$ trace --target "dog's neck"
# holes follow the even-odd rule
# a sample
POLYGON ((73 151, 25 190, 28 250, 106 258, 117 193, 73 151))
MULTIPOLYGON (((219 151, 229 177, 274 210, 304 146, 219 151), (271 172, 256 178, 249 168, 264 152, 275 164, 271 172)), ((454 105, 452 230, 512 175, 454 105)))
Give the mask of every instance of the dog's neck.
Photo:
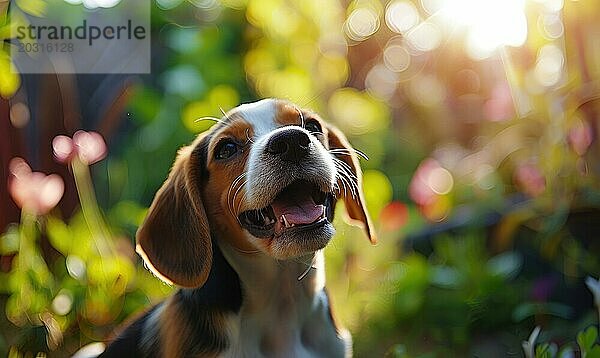
POLYGON ((323 253, 320 251, 289 260, 277 260, 261 252, 246 252, 238 250, 225 243, 219 246, 226 260, 238 274, 244 298, 243 304, 245 309, 253 310, 275 305, 284 304, 289 305, 300 300, 312 301, 315 295, 323 289, 325 284, 325 273, 323 253))
POLYGON ((273 258, 261 252, 247 253, 236 250, 224 243, 221 247, 224 256, 239 277, 243 300, 240 310, 230 329, 232 344, 226 356, 237 357, 249 347, 255 347, 256 352, 251 352, 249 356, 259 355, 274 356, 294 356, 299 357, 316 356, 343 356, 342 352, 347 348, 338 336, 330 318, 328 299, 324 290, 325 278, 323 253, 321 251, 295 259, 282 261, 273 258))
MULTIPOLYGON (((324 288, 325 280, 324 257, 321 251, 292 260, 281 261, 259 252, 243 252, 223 243, 219 244, 213 243, 213 264, 208 280, 201 289, 186 289, 179 291, 178 299, 187 302, 179 307, 186 307, 188 317, 213 317, 206 314, 215 310, 224 314, 225 322, 222 326, 223 342, 227 342, 227 350, 221 353, 223 357, 255 356, 336 357, 348 356, 351 351, 351 339, 347 331, 338 329, 334 324, 330 310, 329 299, 324 288)), ((201 331, 197 336, 204 336, 201 331)))

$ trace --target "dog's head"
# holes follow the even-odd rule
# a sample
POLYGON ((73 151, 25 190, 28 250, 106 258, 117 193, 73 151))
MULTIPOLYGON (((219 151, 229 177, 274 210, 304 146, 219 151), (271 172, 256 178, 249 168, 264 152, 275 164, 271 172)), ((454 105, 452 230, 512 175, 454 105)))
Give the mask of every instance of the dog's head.
POLYGON ((364 228, 369 239, 375 243, 375 237, 365 205, 362 189, 361 172, 356 154, 341 132, 310 111, 300 109, 287 101, 267 99, 258 102, 242 105, 232 110, 208 132, 201 134, 191 145, 181 149, 168 178, 156 195, 145 220, 137 234, 137 250, 154 273, 166 281, 185 287, 199 287, 206 281, 211 268, 213 240, 224 240, 236 249, 245 251, 260 250, 280 260, 301 256, 324 248, 335 232, 332 224, 334 207, 337 199, 343 200, 349 217, 364 228))

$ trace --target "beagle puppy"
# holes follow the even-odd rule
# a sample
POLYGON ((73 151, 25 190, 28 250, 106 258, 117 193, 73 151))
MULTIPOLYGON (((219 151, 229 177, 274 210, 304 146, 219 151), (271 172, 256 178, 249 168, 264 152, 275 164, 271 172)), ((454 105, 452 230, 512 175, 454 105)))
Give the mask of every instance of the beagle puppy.
POLYGON ((224 115, 208 132, 200 134, 192 144, 180 150, 168 178, 156 195, 145 220, 137 232, 137 251, 154 274, 166 282, 181 287, 174 295, 151 309, 127 327, 105 350, 103 357, 346 357, 352 355, 351 336, 334 322, 326 289, 322 250, 335 234, 332 224, 336 200, 343 200, 349 217, 362 226, 372 243, 376 241, 362 192, 361 173, 356 153, 341 132, 312 112, 280 99, 266 99, 257 102, 240 105, 224 115))

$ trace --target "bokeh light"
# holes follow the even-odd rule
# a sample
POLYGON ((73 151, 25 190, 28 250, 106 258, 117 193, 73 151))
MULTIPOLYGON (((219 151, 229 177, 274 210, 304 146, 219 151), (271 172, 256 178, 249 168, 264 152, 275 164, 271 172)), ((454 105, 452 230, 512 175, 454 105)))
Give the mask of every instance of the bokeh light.
POLYGON ((353 10, 348 17, 345 27, 346 33, 349 38, 355 41, 361 41, 366 39, 375 33, 379 29, 380 23, 379 17, 376 11, 368 7, 360 7, 353 10))
POLYGON ((383 54, 384 63, 389 70, 396 72, 401 72, 406 70, 410 66, 411 60, 411 56, 404 46, 399 44, 389 43, 385 48, 383 54))
MULTIPOLYGON (((353 333, 355 356, 498 355, 498 346, 518 352, 530 329, 539 324, 549 338, 576 347, 577 327, 590 326, 589 295, 580 295, 584 275, 598 271, 594 224, 598 215, 598 135, 599 3, 571 0, 305 0, 155 0, 152 15, 153 74, 133 77, 125 97, 107 83, 122 80, 104 76, 60 77, 56 88, 54 76, 20 76, 12 71, 0 71, 0 94, 9 100, 1 107, 8 116, 8 144, 45 171, 56 166, 48 156, 70 166, 60 167, 61 176, 89 174, 83 187, 81 176, 67 182, 64 198, 57 189, 37 191, 28 187, 44 187, 49 175, 34 172, 25 160, 17 160, 9 169, 9 211, 17 221, 22 205, 22 221, 8 226, 0 238, 3 271, 10 279, 5 311, 12 326, 0 333, 0 349, 17 346, 12 337, 41 337, 49 356, 68 356, 85 343, 105 340, 106 334, 132 313, 173 293, 173 288, 162 285, 140 265, 134 250, 136 232, 158 187, 163 183, 177 149, 211 126, 227 111, 238 104, 264 97, 281 97, 313 110, 342 130, 354 147, 368 154, 369 160, 360 159, 366 202, 380 240, 376 247, 368 249, 361 230, 342 223, 343 215, 335 216, 337 237, 327 249, 328 287, 341 322, 353 333), (574 306, 582 317, 559 315, 574 306), (81 132, 69 137, 78 128, 96 128, 102 133, 81 132), (53 99, 64 113, 45 108, 53 99), (110 156, 90 170, 79 161, 90 164, 110 156), (56 349, 61 332, 65 343, 56 349), (568 285, 579 287, 574 295, 568 285)), ((74 12, 118 4, 119 0, 68 0, 74 12)), ((13 67, 6 48, 0 52, 0 69, 13 67)), ((24 0, 14 3, 39 5, 45 2, 24 0)))
POLYGON ((335 122, 342 124, 351 134, 356 135, 363 134, 386 128, 389 122, 389 118, 388 111, 384 104, 371 96, 351 88, 342 88, 332 94, 329 100, 329 110, 335 122))
POLYGON ((10 107, 10 121, 12 125, 16 128, 22 128, 26 126, 29 122, 30 118, 30 113, 29 109, 27 105, 21 102, 15 102, 10 107))
POLYGON ((432 22, 424 21, 412 29, 406 34, 407 42, 414 50, 419 51, 430 51, 436 48, 440 45, 441 41, 441 34, 440 30, 437 25, 432 22))
MULTIPOLYGON (((89 9, 104 8, 109 8, 113 7, 117 5, 122 1, 120 0, 83 0, 78 3, 82 3, 85 7, 89 9)), ((76 2, 69 1, 68 2, 74 3, 76 2)))
POLYGON ((385 20, 388 27, 393 31, 402 34, 407 32, 419 23, 420 19, 419 12, 412 2, 406 1, 394 1, 389 3, 388 3, 385 14, 385 20))
POLYGON ((410 82, 409 89, 409 94, 414 102, 424 106, 433 106, 441 104, 446 96, 446 90, 441 82, 433 75, 425 75, 416 77, 410 82))
POLYGON ((375 94, 378 98, 385 99, 389 99, 393 97, 397 87, 397 75, 384 65, 382 64, 378 64, 373 67, 366 76, 365 85, 369 92, 375 94))
POLYGON ((540 14, 538 18, 538 27, 540 31, 544 36, 548 40, 552 40, 559 39, 564 33, 564 25, 559 15, 554 13, 548 14, 540 14))
POLYGON ((563 69, 565 59, 562 50, 558 47, 552 44, 548 44, 540 49, 534 71, 534 75, 537 82, 543 86, 548 87, 555 85, 561 80, 563 69))

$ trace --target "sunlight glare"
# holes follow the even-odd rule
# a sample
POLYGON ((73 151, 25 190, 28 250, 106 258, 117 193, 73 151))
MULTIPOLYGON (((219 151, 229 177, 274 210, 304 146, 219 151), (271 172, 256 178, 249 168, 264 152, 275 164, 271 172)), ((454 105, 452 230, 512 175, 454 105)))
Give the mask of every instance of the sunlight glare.
POLYGON ((448 24, 455 27, 464 28, 467 33, 467 50, 470 56, 476 59, 483 59, 489 57, 498 48, 505 45, 517 47, 523 45, 527 37, 527 22, 524 11, 524 0, 454 0, 445 2, 438 13, 448 24))

